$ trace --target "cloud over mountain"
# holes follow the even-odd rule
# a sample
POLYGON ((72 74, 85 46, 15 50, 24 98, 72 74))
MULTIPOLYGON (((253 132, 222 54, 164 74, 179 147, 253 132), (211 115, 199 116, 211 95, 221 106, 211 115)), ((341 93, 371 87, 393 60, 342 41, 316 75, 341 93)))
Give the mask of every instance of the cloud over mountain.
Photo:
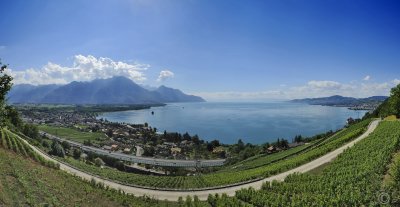
POLYGON ((52 84, 66 84, 75 81, 90 81, 96 79, 100 79, 109 78, 115 76, 124 76, 136 82, 142 82, 146 79, 144 71, 151 67, 147 64, 131 63, 127 63, 119 61, 115 61, 109 58, 103 57, 97 58, 91 55, 83 56, 85 55, 75 55, 73 58, 73 62, 72 66, 64 66, 50 62, 39 69, 35 69, 31 68, 24 71, 19 71, 11 70, 11 74, 14 78, 14 84, 31 84, 35 85, 52 84))
POLYGON ((179 90, 162 86, 159 87, 154 90, 148 90, 135 83, 134 81, 123 76, 117 76, 107 79, 98 79, 91 81, 79 82, 75 81, 65 85, 43 85, 37 86, 26 84, 15 85, 11 90, 7 96, 9 103, 41 103, 64 104, 143 104, 156 103, 179 102, 200 102, 205 100, 200 97, 186 94, 179 90))

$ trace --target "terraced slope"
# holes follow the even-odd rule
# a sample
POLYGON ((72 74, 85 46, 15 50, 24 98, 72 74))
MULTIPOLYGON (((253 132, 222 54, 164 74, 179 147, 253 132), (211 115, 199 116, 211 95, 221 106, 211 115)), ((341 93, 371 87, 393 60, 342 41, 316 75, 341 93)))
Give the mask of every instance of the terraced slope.
MULTIPOLYGON (((377 206, 386 204, 384 200, 380 197, 383 178, 386 173, 388 164, 391 160, 393 153, 400 149, 400 122, 385 122, 381 123, 375 131, 369 136, 351 148, 347 150, 323 170, 321 174, 317 175, 305 174, 295 174, 286 178, 284 182, 277 182, 267 183, 263 185, 262 190, 246 189, 241 190, 236 193, 236 198, 244 202, 257 206, 371 206, 377 206)), ((393 202, 392 205, 397 205, 393 202)))
POLYGON ((57 166, 52 161, 47 161, 37 154, 25 143, 16 137, 16 135, 5 129, 1 129, 0 146, 0 206, 150 206, 162 206, 166 205, 173 206, 176 204, 153 200, 124 195, 113 189, 107 190, 100 185, 83 181, 79 178, 57 169, 53 168, 57 166))
POLYGON ((49 161, 45 159, 37 153, 29 146, 24 142, 20 139, 16 137, 19 136, 15 134, 6 129, 0 129, 0 135, 1 133, 0 142, 0 147, 14 151, 17 154, 19 154, 25 157, 30 158, 44 165, 49 167, 56 168, 56 170, 59 166, 55 162, 49 161))

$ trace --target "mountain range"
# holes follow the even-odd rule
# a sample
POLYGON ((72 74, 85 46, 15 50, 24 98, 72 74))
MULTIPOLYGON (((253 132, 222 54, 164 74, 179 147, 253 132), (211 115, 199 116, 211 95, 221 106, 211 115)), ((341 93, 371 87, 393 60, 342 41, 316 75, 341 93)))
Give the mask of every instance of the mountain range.
POLYGON ((317 98, 313 98, 297 99, 291 100, 291 102, 300 103, 305 103, 313 105, 317 105, 336 106, 343 106, 350 107, 365 104, 374 104, 381 103, 387 99, 389 97, 385 96, 373 96, 365 98, 361 98, 345 97, 337 95, 334 96, 317 98))
POLYGON ((65 85, 57 85, 53 84, 36 86, 27 84, 14 85, 11 90, 7 95, 9 103, 37 103, 60 104, 149 104, 158 103, 181 102, 201 102, 205 101, 203 98, 196 96, 184 94, 183 92, 177 89, 169 88, 165 86, 161 86, 153 90, 146 89, 127 78, 122 76, 118 76, 107 79, 98 79, 88 82, 79 82, 75 81, 65 85))

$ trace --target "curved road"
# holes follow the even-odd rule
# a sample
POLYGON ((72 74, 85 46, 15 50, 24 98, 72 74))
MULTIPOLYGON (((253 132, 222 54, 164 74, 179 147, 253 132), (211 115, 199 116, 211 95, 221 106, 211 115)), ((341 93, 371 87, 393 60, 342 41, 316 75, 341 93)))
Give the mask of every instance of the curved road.
POLYGON ((220 194, 225 193, 229 196, 234 196, 235 192, 243 188, 247 188, 252 187, 259 190, 264 182, 274 180, 283 181, 289 174, 296 173, 303 173, 309 171, 333 160, 346 149, 353 146, 353 145, 366 137, 375 130, 380 120, 375 120, 368 127, 367 131, 354 140, 335 150, 323 156, 289 171, 272 176, 259 181, 231 187, 200 191, 171 191, 155 190, 133 187, 124 185, 100 178, 75 169, 57 161, 42 152, 35 147, 31 145, 25 140, 21 138, 24 141, 38 153, 47 159, 56 162, 60 164, 60 169, 89 181, 93 179, 97 182, 101 182, 105 185, 115 189, 119 189, 129 194, 133 194, 137 196, 141 196, 146 195, 161 200, 177 201, 180 196, 184 198, 188 195, 192 196, 197 195, 200 200, 207 200, 208 194, 220 194))

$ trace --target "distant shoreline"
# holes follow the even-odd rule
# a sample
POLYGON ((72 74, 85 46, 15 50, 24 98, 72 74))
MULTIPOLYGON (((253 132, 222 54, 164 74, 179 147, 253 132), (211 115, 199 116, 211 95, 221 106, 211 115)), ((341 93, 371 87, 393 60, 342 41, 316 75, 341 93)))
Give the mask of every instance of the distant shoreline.
POLYGON ((80 111, 97 113, 114 112, 126 111, 135 110, 149 109, 153 107, 159 107, 168 105, 164 103, 146 104, 44 104, 22 103, 15 103, 11 105, 13 105, 20 109, 23 108, 27 108, 32 107, 39 108, 45 110, 68 110, 68 109, 80 111))
POLYGON ((290 139, 296 135, 310 136, 331 130, 336 130, 344 126, 346 121, 349 117, 360 118, 368 111, 360 111, 350 110, 345 107, 330 107, 322 106, 308 107, 307 104, 299 104, 282 101, 270 103, 264 102, 241 103, 243 102, 219 102, 193 103, 180 103, 168 104, 164 107, 156 107, 151 109, 120 112, 103 113, 96 117, 103 118, 113 122, 120 122, 136 124, 141 123, 147 123, 161 132, 165 130, 181 133, 189 132, 191 135, 196 134, 203 139, 207 141, 218 140, 222 143, 229 144, 236 143, 239 138, 249 143, 256 144, 267 142, 274 142, 278 138, 283 138, 290 139))

